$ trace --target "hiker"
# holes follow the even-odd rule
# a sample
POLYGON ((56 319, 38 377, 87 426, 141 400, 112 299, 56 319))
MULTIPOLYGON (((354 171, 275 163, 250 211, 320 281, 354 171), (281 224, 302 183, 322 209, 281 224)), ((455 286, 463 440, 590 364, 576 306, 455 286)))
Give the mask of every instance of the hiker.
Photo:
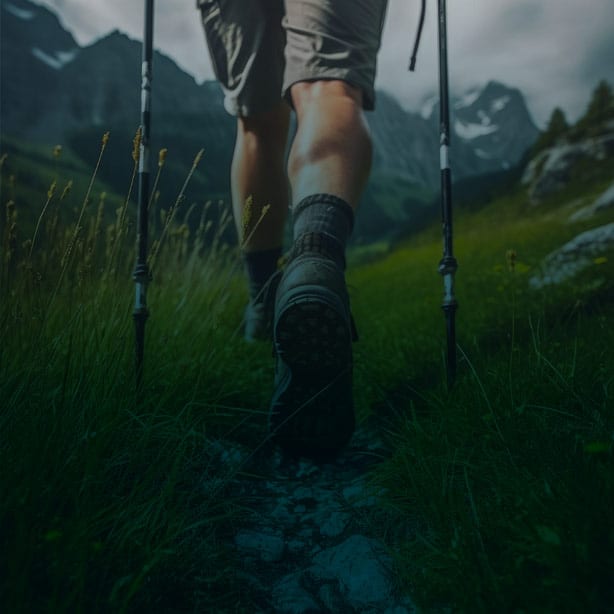
POLYGON ((352 342, 355 337, 344 273, 346 244, 353 228, 354 213, 370 172, 373 147, 363 111, 375 108, 374 80, 387 0, 197 0, 215 74, 223 89, 225 110, 237 117, 237 134, 231 169, 231 187, 234 218, 239 233, 250 298, 245 313, 245 336, 248 341, 272 335, 276 357, 275 381, 269 421, 272 437, 288 450, 313 454, 339 451, 349 440, 355 428, 352 389, 352 342), (288 208, 292 214, 293 242, 282 271, 278 272, 288 208), (297 130, 286 158, 291 111, 296 113, 297 130))

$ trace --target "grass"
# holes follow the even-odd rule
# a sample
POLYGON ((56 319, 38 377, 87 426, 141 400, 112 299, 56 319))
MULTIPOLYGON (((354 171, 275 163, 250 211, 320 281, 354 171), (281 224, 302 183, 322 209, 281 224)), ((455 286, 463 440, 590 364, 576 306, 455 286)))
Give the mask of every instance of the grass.
POLYGON ((613 254, 595 261, 593 268, 562 287, 531 291, 527 280, 545 254, 588 227, 611 221, 611 213, 581 225, 567 223, 569 213, 594 198, 610 183, 601 179, 577 201, 576 185, 570 188, 571 200, 536 208, 529 206, 522 189, 476 213, 460 214, 457 222, 459 380, 449 395, 441 387, 443 319, 437 304, 439 282, 432 273, 439 254, 434 231, 425 233, 377 264, 357 270, 351 280, 369 296, 356 292, 354 304, 365 341, 357 364, 370 366, 360 379, 367 381, 367 404, 386 421, 389 441, 394 452, 370 477, 375 489, 387 488, 386 511, 375 513, 373 520, 395 557, 399 581, 427 612, 446 605, 454 612, 606 612, 613 600, 610 558, 614 552, 613 413, 614 334, 611 324, 614 313, 614 286, 605 269, 613 254), (509 250, 517 253, 513 271, 509 262, 509 250))
MULTIPOLYGON (((49 188, 70 172, 48 153, 37 151, 41 168, 53 169, 42 179, 23 162, 2 168, 1 202, 13 201, 2 224, 0 385, 3 477, 0 487, 0 532, 2 593, 8 611, 98 612, 249 611, 249 599, 234 571, 238 563, 224 542, 244 509, 227 491, 228 480, 210 452, 210 442, 224 436, 255 448, 264 436, 272 373, 270 346, 244 344, 238 331, 246 294, 235 251, 225 246, 209 223, 220 216, 209 203, 174 208, 171 202, 152 239, 160 242, 150 287, 143 396, 135 397, 133 375, 132 285, 134 205, 131 194, 101 196, 99 179, 71 162, 77 177, 69 194, 49 188)), ((350 255, 349 287, 361 339, 355 346, 356 398, 359 421, 373 413, 380 417, 393 452, 369 478, 374 486, 388 489, 381 506, 369 520, 394 553, 399 584, 428 612, 447 605, 454 611, 605 611, 612 600, 609 562, 614 551, 613 421, 612 404, 614 285, 605 270, 613 255, 563 287, 531 291, 527 280, 546 253, 586 228, 610 221, 606 212, 591 222, 568 224, 567 215, 599 194, 610 180, 604 171, 536 209, 521 189, 479 210, 458 213, 456 228, 459 366, 458 385, 449 393, 444 389, 442 287, 435 270, 441 254, 439 227, 430 228, 391 251, 384 245, 350 255), (509 250, 516 254, 512 271, 509 250)))

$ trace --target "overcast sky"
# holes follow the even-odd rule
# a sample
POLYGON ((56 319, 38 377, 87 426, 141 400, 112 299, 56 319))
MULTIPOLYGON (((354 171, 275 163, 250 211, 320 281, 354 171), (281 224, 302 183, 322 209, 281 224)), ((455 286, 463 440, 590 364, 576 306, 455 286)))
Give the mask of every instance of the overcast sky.
MULTIPOLYGON (((532 115, 539 126, 543 126, 555 105, 563 108, 570 120, 575 120, 585 109, 591 91, 599 80, 604 78, 614 85, 614 0, 448 0, 449 71, 452 89, 459 92, 494 78, 524 91, 532 115)), ((427 15, 415 74, 407 71, 419 14, 420 0, 390 0, 378 68, 376 86, 392 92, 407 109, 418 110, 423 99, 437 90, 437 1, 427 0, 427 15)), ((200 81, 213 78, 195 0, 158 0, 155 4, 154 45, 200 81)), ((142 39, 143 0, 36 0, 57 10, 65 27, 72 32, 80 45, 85 45, 116 28, 137 39, 142 39)))

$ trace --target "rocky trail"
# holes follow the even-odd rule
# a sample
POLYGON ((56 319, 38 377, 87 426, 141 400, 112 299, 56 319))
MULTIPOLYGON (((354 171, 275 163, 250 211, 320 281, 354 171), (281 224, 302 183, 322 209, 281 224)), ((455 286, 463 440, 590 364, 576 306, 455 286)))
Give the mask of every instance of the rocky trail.
MULTIPOLYGON (((405 614, 417 611, 410 598, 399 593, 395 584, 391 558, 383 544, 373 533, 374 521, 378 513, 378 497, 366 480, 369 469, 387 455, 386 446, 367 420, 357 430, 350 444, 335 460, 324 462, 301 458, 289 458, 273 447, 251 456, 248 449, 234 442, 216 441, 212 452, 220 467, 239 467, 228 487, 228 495, 239 500, 246 511, 229 540, 241 563, 237 573, 254 608, 251 612, 282 614, 336 613, 405 614)), ((409 518, 408 525, 397 530, 412 531, 409 518)))

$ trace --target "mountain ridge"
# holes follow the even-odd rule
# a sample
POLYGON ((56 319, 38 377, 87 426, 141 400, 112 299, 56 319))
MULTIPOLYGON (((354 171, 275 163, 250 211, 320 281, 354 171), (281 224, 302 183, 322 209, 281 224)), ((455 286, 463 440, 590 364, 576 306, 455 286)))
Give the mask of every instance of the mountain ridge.
MULTIPOLYGON (((115 30, 84 47, 79 47, 53 11, 26 0, 2 0, 2 132, 11 136, 52 144, 67 143, 85 159, 93 159, 100 132, 110 130, 116 139, 129 143, 140 120, 140 43, 119 30, 115 30), (13 73, 17 70, 31 78, 21 79, 13 73), (44 55, 33 52, 38 47, 44 55), (43 38, 47 45, 37 44, 43 38)), ((430 117, 403 109, 399 101, 386 91, 377 90, 377 110, 366 115, 374 140, 374 156, 371 178, 359 210, 355 233, 357 240, 374 240, 372 228, 378 228, 378 236, 387 235, 425 213, 439 190, 439 146, 438 121, 433 112, 430 117)), ((195 152, 205 145, 209 161, 195 187, 208 190, 208 197, 229 200, 228 171, 234 145, 235 120, 223 110, 221 90, 215 80, 198 83, 173 60, 156 50, 153 62, 152 116, 152 147, 167 147, 178 163, 190 164, 195 152)), ((532 120, 520 91, 495 81, 453 99, 471 101, 463 107, 452 107, 452 123, 455 128, 451 158, 454 180, 513 167, 540 133, 532 120), (510 104, 500 103, 507 95, 510 104)), ((116 181, 119 189, 126 184, 127 169, 122 170, 118 164, 113 166, 108 178, 116 181)))

